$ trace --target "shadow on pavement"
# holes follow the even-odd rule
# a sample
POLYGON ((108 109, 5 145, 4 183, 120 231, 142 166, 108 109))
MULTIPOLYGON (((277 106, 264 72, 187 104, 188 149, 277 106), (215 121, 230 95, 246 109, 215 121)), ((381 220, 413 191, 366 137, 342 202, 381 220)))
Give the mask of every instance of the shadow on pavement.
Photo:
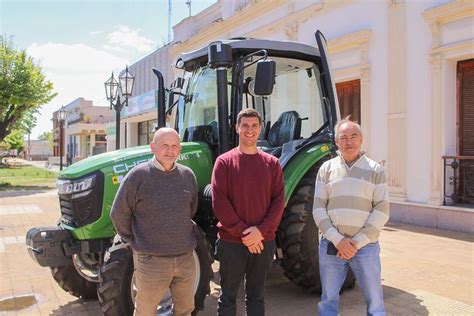
MULTIPOLYGON (((384 285, 383 287, 384 299, 385 307, 388 315, 429 315, 429 312, 426 306, 422 305, 423 300, 421 300, 413 294, 399 289, 384 285)), ((365 307, 365 303, 362 303, 364 307, 365 307)))
POLYGON ((51 315, 84 315, 82 314, 91 315, 98 315, 96 316, 102 315, 99 304, 98 300, 88 300, 78 299, 68 303, 52 311, 51 315))
POLYGON ((384 231, 391 232, 395 232, 399 230, 407 231, 415 233, 424 234, 441 237, 459 240, 463 241, 474 242, 474 235, 466 233, 446 230, 435 228, 414 225, 397 222, 389 222, 383 229, 384 231))

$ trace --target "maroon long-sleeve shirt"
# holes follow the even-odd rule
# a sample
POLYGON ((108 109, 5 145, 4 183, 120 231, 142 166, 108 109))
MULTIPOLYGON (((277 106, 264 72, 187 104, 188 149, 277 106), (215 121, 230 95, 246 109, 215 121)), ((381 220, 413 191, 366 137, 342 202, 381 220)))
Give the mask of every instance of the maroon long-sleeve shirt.
POLYGON ((212 177, 212 193, 213 209, 218 220, 219 238, 229 242, 241 243, 242 233, 247 227, 256 226, 263 235, 265 241, 275 240, 275 233, 280 222, 284 208, 284 189, 282 169, 277 158, 261 151, 256 154, 243 154, 237 147, 218 157, 215 164, 212 177))

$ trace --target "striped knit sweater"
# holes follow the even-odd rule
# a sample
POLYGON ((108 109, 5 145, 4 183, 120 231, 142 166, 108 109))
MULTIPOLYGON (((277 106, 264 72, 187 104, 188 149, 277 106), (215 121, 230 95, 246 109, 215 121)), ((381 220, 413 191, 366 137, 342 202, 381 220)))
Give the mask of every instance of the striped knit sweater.
POLYGON ((382 166, 367 157, 362 153, 360 158, 349 167, 340 156, 327 161, 321 166, 316 179, 313 214, 315 222, 326 239, 336 245, 345 237, 351 238, 356 244, 359 249, 369 243, 377 241, 381 230, 389 218, 389 212, 388 189, 385 172, 382 166))

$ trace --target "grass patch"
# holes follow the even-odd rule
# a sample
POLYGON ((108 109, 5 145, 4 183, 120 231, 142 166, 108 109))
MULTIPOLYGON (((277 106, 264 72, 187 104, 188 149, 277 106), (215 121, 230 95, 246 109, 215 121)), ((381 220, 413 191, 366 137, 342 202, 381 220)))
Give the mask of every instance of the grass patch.
POLYGON ((42 169, 27 165, 14 168, 5 168, 7 167, 0 168, 0 191, 13 190, 31 190, 50 189, 55 188, 58 174, 54 171, 42 169))

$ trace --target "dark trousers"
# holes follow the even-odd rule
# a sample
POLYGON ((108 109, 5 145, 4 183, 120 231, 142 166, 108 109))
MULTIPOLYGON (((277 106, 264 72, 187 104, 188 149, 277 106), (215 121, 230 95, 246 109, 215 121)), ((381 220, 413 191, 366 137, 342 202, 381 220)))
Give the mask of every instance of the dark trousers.
POLYGON ((251 254, 246 246, 242 244, 227 242, 219 239, 216 246, 217 255, 220 262, 221 292, 218 302, 218 307, 217 314, 220 316, 236 316, 236 299, 241 282, 245 277, 245 291, 246 311, 248 316, 259 316, 265 314, 264 297, 264 283, 271 268, 273 258, 276 248, 275 241, 264 242, 264 249, 261 254, 251 254))

